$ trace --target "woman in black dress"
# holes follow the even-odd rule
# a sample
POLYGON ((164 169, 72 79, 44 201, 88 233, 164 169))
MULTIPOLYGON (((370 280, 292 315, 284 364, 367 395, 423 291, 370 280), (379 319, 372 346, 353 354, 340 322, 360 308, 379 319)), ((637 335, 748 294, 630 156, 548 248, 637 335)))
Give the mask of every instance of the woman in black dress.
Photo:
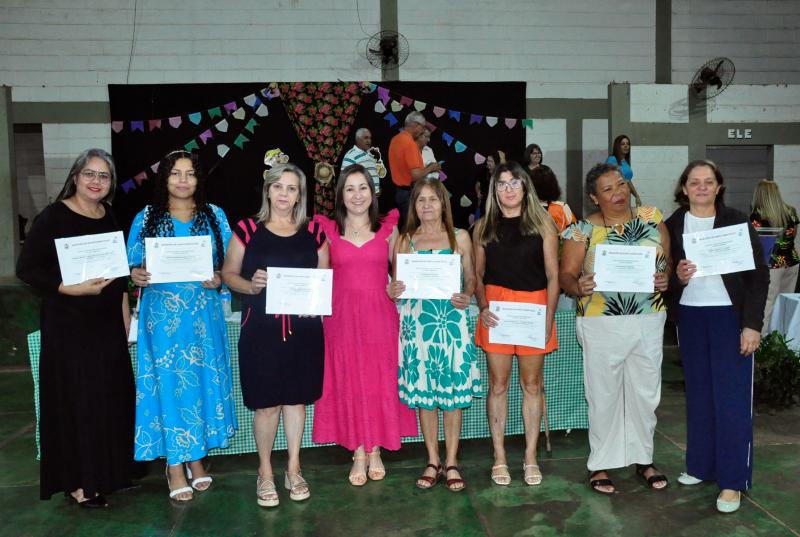
POLYGON ((113 197, 115 186, 115 171, 111 155, 100 149, 91 149, 83 152, 73 164, 65 184, 55 203, 45 208, 36 219, 26 240, 16 268, 18 277, 44 294, 41 310, 40 399, 40 499, 49 499, 55 493, 66 492, 83 507, 106 507, 105 494, 130 486, 133 472, 133 444, 135 401, 133 376, 126 335, 129 321, 126 278, 109 279, 97 278, 73 285, 63 285, 54 239, 118 231, 119 227, 107 202, 113 197))
POLYGON ((329 268, 327 240, 316 223, 309 224, 306 215, 306 178, 301 169, 291 163, 272 168, 265 177, 261 210, 255 218, 242 220, 234 228, 222 273, 225 283, 232 289, 242 295, 242 324, 238 347, 242 390, 245 405, 255 411, 253 427, 260 463, 257 484, 257 504, 264 507, 273 507, 279 504, 270 458, 279 421, 282 414, 288 449, 288 465, 284 482, 292 500, 299 501, 311 496, 308 485, 301 475, 299 455, 305 420, 305 405, 314 403, 322 394, 324 351, 322 324, 320 318, 265 314, 265 300, 268 275, 266 267, 311 268, 329 268))

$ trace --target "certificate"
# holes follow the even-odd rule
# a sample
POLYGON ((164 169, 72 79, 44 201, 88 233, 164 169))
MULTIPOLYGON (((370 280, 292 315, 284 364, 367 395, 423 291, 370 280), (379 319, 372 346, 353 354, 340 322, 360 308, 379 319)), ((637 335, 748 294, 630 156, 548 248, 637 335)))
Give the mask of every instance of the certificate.
POLYGON ((329 269, 312 269, 268 267, 267 272, 268 276, 266 292, 266 304, 265 313, 272 314, 321 315, 331 315, 332 287, 333 271, 329 269))
POLYGON ((212 249, 209 235, 202 236, 145 238, 146 264, 146 269, 150 274, 150 283, 199 282, 213 279, 212 249))
POLYGON ((687 259, 698 267, 693 277, 699 277, 751 270, 755 268, 752 247, 747 223, 743 223, 710 230, 683 234, 684 249, 687 259))
POLYGON ((396 279, 404 283, 406 288, 400 298, 407 299, 450 299, 454 293, 461 292, 461 256, 457 254, 436 254, 432 255, 408 254, 397 254, 396 279))
POLYGON ((594 270, 595 274, 594 279, 596 284, 595 291, 612 292, 633 292, 654 293, 654 277, 656 262, 656 248, 649 246, 598 244, 595 249, 594 270))
POLYGON ((497 326, 489 329, 489 343, 519 345, 544 349, 546 344, 546 305, 499 301, 490 301, 489 306, 490 311, 498 317, 499 321, 497 326))
POLYGON ((98 278, 104 278, 108 279, 130 275, 124 239, 121 231, 54 239, 63 285, 71 285, 81 283, 89 279, 98 278))

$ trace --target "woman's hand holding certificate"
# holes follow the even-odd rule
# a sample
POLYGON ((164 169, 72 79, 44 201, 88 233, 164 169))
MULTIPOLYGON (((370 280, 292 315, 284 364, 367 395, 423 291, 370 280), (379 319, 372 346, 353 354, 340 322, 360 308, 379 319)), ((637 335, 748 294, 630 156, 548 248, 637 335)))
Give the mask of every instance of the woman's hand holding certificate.
POLYGON ((63 285, 69 286, 97 279, 112 279, 129 274, 128 261, 125 249, 125 241, 121 231, 114 232, 55 239, 55 243, 63 285))
POLYGON ((449 300, 457 293, 461 292, 461 256, 457 254, 441 254, 431 255, 409 254, 397 254, 396 280, 405 283, 405 289, 399 298, 408 299, 444 299, 449 300))
POLYGON ((497 319, 497 325, 489 328, 489 343, 519 345, 543 349, 546 345, 546 305, 499 301, 490 301, 488 309, 497 319))
POLYGON ((683 242, 686 259, 696 266, 693 276, 698 277, 731 273, 751 270, 755 268, 748 227, 746 223, 742 223, 710 230, 683 234, 683 242))
POLYGON ((332 269, 312 269, 267 267, 268 280, 265 313, 272 314, 318 315, 331 315, 332 284, 333 274, 332 269))

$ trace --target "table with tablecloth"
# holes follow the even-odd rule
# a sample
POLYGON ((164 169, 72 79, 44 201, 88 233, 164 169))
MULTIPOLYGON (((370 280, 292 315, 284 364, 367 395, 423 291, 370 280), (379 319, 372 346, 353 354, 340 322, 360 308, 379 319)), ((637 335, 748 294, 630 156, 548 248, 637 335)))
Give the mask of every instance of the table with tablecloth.
POLYGON ((800 351, 800 293, 786 293, 777 295, 774 305, 769 328, 769 332, 777 330, 786 337, 789 347, 796 351, 800 351))
MULTIPOLYGON (((575 335, 575 310, 559 310, 556 315, 559 349, 546 356, 544 370, 547 410, 550 430, 588 429, 587 406, 584 393, 582 352, 575 335)), ((229 321, 227 328, 231 351, 232 378, 239 429, 227 448, 211 450, 210 455, 236 454, 255 452, 256 448, 252 433, 252 412, 244 406, 240 388, 237 345, 239 334, 239 323, 229 321)), ((462 439, 490 437, 486 413, 486 393, 488 389, 488 372, 484 353, 478 348, 478 356, 484 393, 484 397, 474 399, 471 407, 463 411, 462 439)), ((521 411, 522 394, 516 370, 514 367, 508 394, 509 410, 506 434, 511 435, 525 433, 521 411)), ((28 335, 30 360, 34 383, 34 394, 37 422, 36 440, 38 449, 39 387, 38 380, 40 345, 40 335, 38 331, 28 335)), ((313 406, 308 406, 305 431, 301 447, 319 446, 311 441, 313 406)), ((286 445, 281 425, 273 449, 285 449, 286 445)), ((471 305, 468 317, 471 331, 474 331, 478 310, 471 305)), ((424 439, 420 436, 403 438, 403 442, 420 442, 424 439)), ((137 352, 134 345, 130 351, 133 360, 137 352)), ((440 421, 440 439, 443 434, 440 421)))

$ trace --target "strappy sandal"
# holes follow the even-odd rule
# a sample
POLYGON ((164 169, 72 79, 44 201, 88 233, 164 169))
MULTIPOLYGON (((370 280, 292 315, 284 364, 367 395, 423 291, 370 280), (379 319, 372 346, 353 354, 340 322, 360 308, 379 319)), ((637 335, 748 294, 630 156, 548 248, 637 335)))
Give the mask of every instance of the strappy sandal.
POLYGON ((665 475, 659 473, 656 467, 652 463, 645 465, 636 464, 636 474, 640 476, 648 485, 651 489, 658 490, 663 490, 667 488, 670 483, 665 475), (657 472, 649 477, 645 477, 645 472, 651 468, 657 472), (666 484, 662 487, 656 487, 655 484, 662 482, 666 484))
POLYGON ((524 480, 527 485, 531 486, 535 486, 541 484, 543 477, 539 466, 535 464, 527 464, 523 463, 524 480))
MULTIPOLYGON (((463 491, 466 487, 466 483, 463 478, 459 477, 460 478, 446 478, 445 485, 449 491, 454 492, 459 492, 463 491)), ((445 477, 449 471, 453 471, 458 472, 460 477, 461 472, 457 466, 448 466, 445 470, 445 477)))
POLYGON ((511 478, 509 470, 507 464, 500 464, 492 467, 491 472, 491 478, 494 483, 498 485, 504 486, 508 486, 511 482, 511 478))
POLYGON ((279 498, 277 492, 277 490, 272 477, 269 479, 263 478, 259 475, 257 479, 257 504, 262 507, 274 507, 279 505, 279 498))
MULTIPOLYGON (((353 469, 351 469, 351 473, 349 474, 348 479, 351 485, 356 486, 363 486, 368 482, 367 475, 367 470, 368 466, 365 462, 365 468, 363 472, 354 473, 353 469)), ((367 461, 367 456, 355 456, 355 454, 352 458, 353 462, 359 461, 367 461)))
POLYGON ((302 476, 301 472, 293 473, 286 471, 285 474, 285 488, 290 491, 290 498, 294 501, 302 501, 310 497, 310 489, 308 484, 302 476))
POLYGON ((602 472, 607 474, 607 470, 598 470, 589 473, 589 485, 592 490, 596 493, 609 496, 615 494, 616 488, 612 480, 608 478, 600 479, 591 479, 602 472), (609 486, 615 489, 612 491, 606 491, 596 488, 600 486, 609 486))
POLYGON ((200 477, 193 479, 193 475, 188 463, 186 469, 187 479, 190 480, 191 487, 198 492, 202 492, 206 491, 210 488, 213 481, 212 477, 208 475, 200 477), (208 483, 208 485, 203 487, 197 486, 205 483, 208 483))
POLYGON ((437 465, 427 464, 421 475, 416 479, 415 484, 417 488, 424 490, 430 489, 440 481, 442 477, 442 468, 441 464, 437 465), (435 472, 435 476, 433 477, 423 474, 428 468, 432 468, 435 472), (420 484, 425 482, 425 485, 420 484))
POLYGON ((367 474, 369 478, 374 481, 378 481, 384 479, 386 474, 386 470, 380 457, 380 450, 376 451, 371 451, 368 455, 369 462, 368 467, 367 474), (380 464, 379 466, 372 463, 372 455, 377 455, 378 460, 380 464))
MULTIPOLYGON (((181 504, 185 504, 193 499, 193 490, 191 486, 187 486, 178 488, 173 490, 171 486, 169 471, 169 465, 167 462, 165 473, 168 485, 169 492, 169 496, 170 500, 176 503, 181 504), (190 496, 187 498, 177 498, 181 495, 188 493, 190 496)), ((183 467, 183 463, 179 466, 183 467)))

